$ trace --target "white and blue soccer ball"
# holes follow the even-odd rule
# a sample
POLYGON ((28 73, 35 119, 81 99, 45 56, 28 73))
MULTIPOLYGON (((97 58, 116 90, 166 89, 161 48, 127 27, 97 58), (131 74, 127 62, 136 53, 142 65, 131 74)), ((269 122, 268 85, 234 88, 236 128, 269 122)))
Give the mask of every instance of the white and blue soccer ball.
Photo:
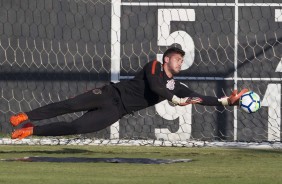
POLYGON ((244 93, 240 98, 239 105, 242 110, 248 113, 253 113, 259 110, 261 106, 261 103, 260 98, 258 94, 252 91, 251 91, 244 93))

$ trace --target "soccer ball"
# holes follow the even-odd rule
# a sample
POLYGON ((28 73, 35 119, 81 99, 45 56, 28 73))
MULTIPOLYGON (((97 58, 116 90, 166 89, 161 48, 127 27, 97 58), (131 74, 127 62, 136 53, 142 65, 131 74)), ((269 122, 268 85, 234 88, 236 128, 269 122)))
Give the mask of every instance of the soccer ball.
POLYGON ((258 94, 252 91, 250 91, 248 92, 243 94, 240 98, 239 105, 242 110, 248 113, 253 113, 259 110, 261 106, 261 103, 260 98, 258 94))

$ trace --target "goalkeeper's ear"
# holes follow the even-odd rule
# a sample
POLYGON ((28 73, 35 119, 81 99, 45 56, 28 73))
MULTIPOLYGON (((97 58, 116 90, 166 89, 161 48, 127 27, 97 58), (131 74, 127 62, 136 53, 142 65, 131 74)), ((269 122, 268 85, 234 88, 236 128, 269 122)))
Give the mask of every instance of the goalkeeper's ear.
POLYGON ((241 92, 237 94, 237 90, 234 90, 229 97, 224 97, 219 99, 218 101, 222 103, 222 105, 226 106, 228 105, 232 106, 239 105, 239 100, 241 96, 245 93, 249 91, 248 89, 244 88, 244 89, 240 91, 241 92))

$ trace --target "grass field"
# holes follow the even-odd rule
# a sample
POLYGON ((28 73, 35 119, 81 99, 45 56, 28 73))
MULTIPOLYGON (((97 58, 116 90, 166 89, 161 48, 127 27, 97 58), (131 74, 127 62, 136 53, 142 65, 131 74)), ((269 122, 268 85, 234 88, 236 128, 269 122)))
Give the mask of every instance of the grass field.
POLYGON ((138 147, 112 146, 40 146, 2 145, 0 148, 0 159, 15 158, 31 156, 66 157, 82 157, 105 158, 113 158, 117 157, 128 158, 161 158, 165 159, 180 158, 188 158, 193 159, 193 162, 155 165, 137 164, 115 163, 58 163, 36 162, 21 162, 17 161, 13 162, 0 161, 0 183, 3 184, 7 183, 12 184, 18 183, 23 184, 38 184, 42 183, 63 184, 82 184, 87 183, 91 184, 102 183, 104 184, 109 183, 132 184, 137 183, 143 184, 156 183, 169 183, 173 184, 184 183, 194 184, 205 183, 213 184, 229 183, 239 184, 251 183, 256 184, 265 183, 269 184, 282 183, 282 150, 265 150, 243 149, 203 148, 156 147, 148 147, 142 146, 138 147))

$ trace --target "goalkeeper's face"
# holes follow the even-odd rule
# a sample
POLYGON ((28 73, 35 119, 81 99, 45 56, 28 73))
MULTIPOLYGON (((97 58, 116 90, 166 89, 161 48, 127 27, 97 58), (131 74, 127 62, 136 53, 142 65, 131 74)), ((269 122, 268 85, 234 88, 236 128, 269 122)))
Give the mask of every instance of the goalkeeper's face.
POLYGON ((182 56, 179 54, 172 54, 166 58, 166 62, 168 67, 168 70, 173 74, 178 74, 181 70, 181 69, 183 62, 183 56, 182 56))

